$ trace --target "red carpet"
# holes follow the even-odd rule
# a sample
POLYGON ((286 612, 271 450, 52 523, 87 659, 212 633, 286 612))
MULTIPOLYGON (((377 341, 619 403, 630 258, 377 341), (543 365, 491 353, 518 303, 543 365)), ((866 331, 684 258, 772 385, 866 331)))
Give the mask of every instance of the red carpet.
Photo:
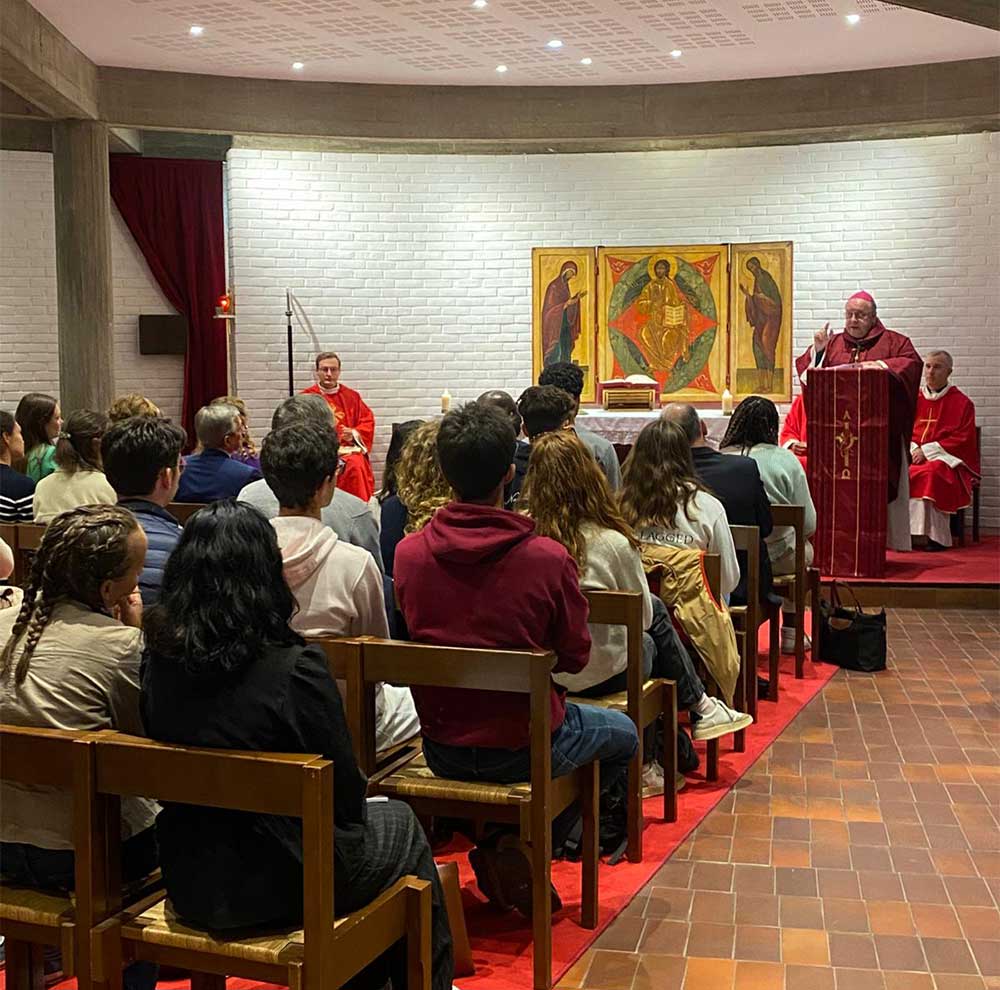
POLYGON ((1000 536, 985 536, 980 543, 974 544, 969 541, 965 547, 956 546, 939 552, 915 551, 908 553, 888 551, 885 577, 878 579, 850 579, 851 583, 868 584, 896 584, 913 583, 927 585, 997 585, 1000 581, 1000 536))
MULTIPOLYGON (((747 734, 747 751, 739 754, 724 749, 720 756, 719 781, 710 785, 701 774, 690 776, 688 785, 679 796, 679 821, 667 825, 656 819, 663 802, 655 798, 647 802, 647 826, 644 833, 644 862, 637 864, 623 862, 614 867, 600 867, 600 924, 593 932, 579 927, 580 864, 554 862, 551 874, 565 906, 553 919, 553 973, 556 982, 648 881, 674 851, 839 668, 806 660, 803 680, 795 681, 792 657, 782 657, 779 703, 759 702, 758 722, 747 734)), ((466 916, 477 974, 457 981, 462 990, 521 990, 532 985, 532 948, 530 926, 517 914, 499 915, 480 897, 466 856, 467 844, 460 849, 456 843, 453 853, 437 857, 440 861, 456 860, 460 867, 466 916)), ((268 985, 246 980, 229 979, 228 990, 254 990, 268 985)), ((187 981, 162 981, 159 990, 187 990, 187 981)), ((74 990, 75 979, 57 984, 57 990, 74 990)), ((761 630, 761 649, 765 648, 767 630, 761 630)), ((0 973, 0 990, 5 986, 0 973)))

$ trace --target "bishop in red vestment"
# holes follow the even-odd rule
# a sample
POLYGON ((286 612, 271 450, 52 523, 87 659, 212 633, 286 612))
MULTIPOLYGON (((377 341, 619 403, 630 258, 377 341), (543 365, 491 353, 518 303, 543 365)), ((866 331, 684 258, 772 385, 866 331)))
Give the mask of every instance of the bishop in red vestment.
POLYGON ((333 412, 345 467, 337 482, 338 487, 367 502, 375 492, 374 476, 368 455, 373 443, 375 424, 374 415, 358 392, 339 383, 341 367, 339 356, 331 352, 323 352, 316 356, 315 367, 316 384, 304 390, 304 393, 319 394, 327 401, 333 412))
POLYGON ((910 448, 912 463, 910 467, 910 518, 912 535, 928 537, 928 549, 951 546, 950 515, 971 504, 973 483, 978 480, 980 468, 974 405, 966 395, 948 382, 953 366, 951 355, 944 350, 929 353, 924 364, 924 383, 917 401, 916 416, 910 448))
POLYGON ((877 315, 876 302, 869 293, 862 291, 851 296, 845 306, 845 327, 843 333, 829 334, 829 323, 814 335, 814 345, 796 360, 796 365, 803 387, 807 387, 807 375, 810 367, 880 367, 889 372, 888 485, 888 500, 891 504, 889 517, 889 545, 895 549, 910 549, 909 528, 906 518, 908 503, 908 477, 904 463, 913 427, 915 409, 923 362, 908 337, 886 328, 877 315))
POLYGON ((791 450, 798 458, 804 469, 807 469, 807 432, 805 407, 803 394, 801 393, 795 397, 782 425, 779 440, 780 445, 791 450))

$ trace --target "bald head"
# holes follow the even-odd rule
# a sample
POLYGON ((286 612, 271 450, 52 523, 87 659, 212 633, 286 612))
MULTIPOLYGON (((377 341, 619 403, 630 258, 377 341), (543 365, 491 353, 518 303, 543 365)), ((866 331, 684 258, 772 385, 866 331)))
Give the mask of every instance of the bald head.
POLYGON ((502 411, 509 419, 515 431, 515 436, 520 436, 522 425, 522 418, 519 412, 515 401, 510 394, 502 390, 489 390, 478 397, 477 404, 496 408, 502 411))
POLYGON ((660 417, 677 425, 682 429, 689 443, 693 445, 702 441, 703 436, 701 421, 697 411, 691 404, 674 402, 664 406, 660 417))

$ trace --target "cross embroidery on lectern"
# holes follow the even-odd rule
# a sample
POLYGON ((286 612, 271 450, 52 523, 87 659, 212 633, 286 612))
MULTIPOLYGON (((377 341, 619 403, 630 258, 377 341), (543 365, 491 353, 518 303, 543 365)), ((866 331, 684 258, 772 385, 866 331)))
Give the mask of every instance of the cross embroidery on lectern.
POLYGON ((841 431, 834 436, 843 460, 844 465, 841 474, 841 480, 851 480, 850 461, 850 451, 857 441, 857 437, 852 428, 851 419, 849 410, 845 408, 841 424, 841 431))

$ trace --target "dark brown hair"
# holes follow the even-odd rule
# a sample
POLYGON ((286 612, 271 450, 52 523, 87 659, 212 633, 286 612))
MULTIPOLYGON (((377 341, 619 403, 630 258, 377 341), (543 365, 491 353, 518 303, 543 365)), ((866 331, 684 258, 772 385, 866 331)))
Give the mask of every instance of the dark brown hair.
POLYGON ((100 448, 100 442, 107 428, 109 421, 105 414, 89 410, 76 410, 69 415, 58 437, 55 454, 55 461, 58 467, 70 475, 80 470, 101 471, 102 467, 100 448))

